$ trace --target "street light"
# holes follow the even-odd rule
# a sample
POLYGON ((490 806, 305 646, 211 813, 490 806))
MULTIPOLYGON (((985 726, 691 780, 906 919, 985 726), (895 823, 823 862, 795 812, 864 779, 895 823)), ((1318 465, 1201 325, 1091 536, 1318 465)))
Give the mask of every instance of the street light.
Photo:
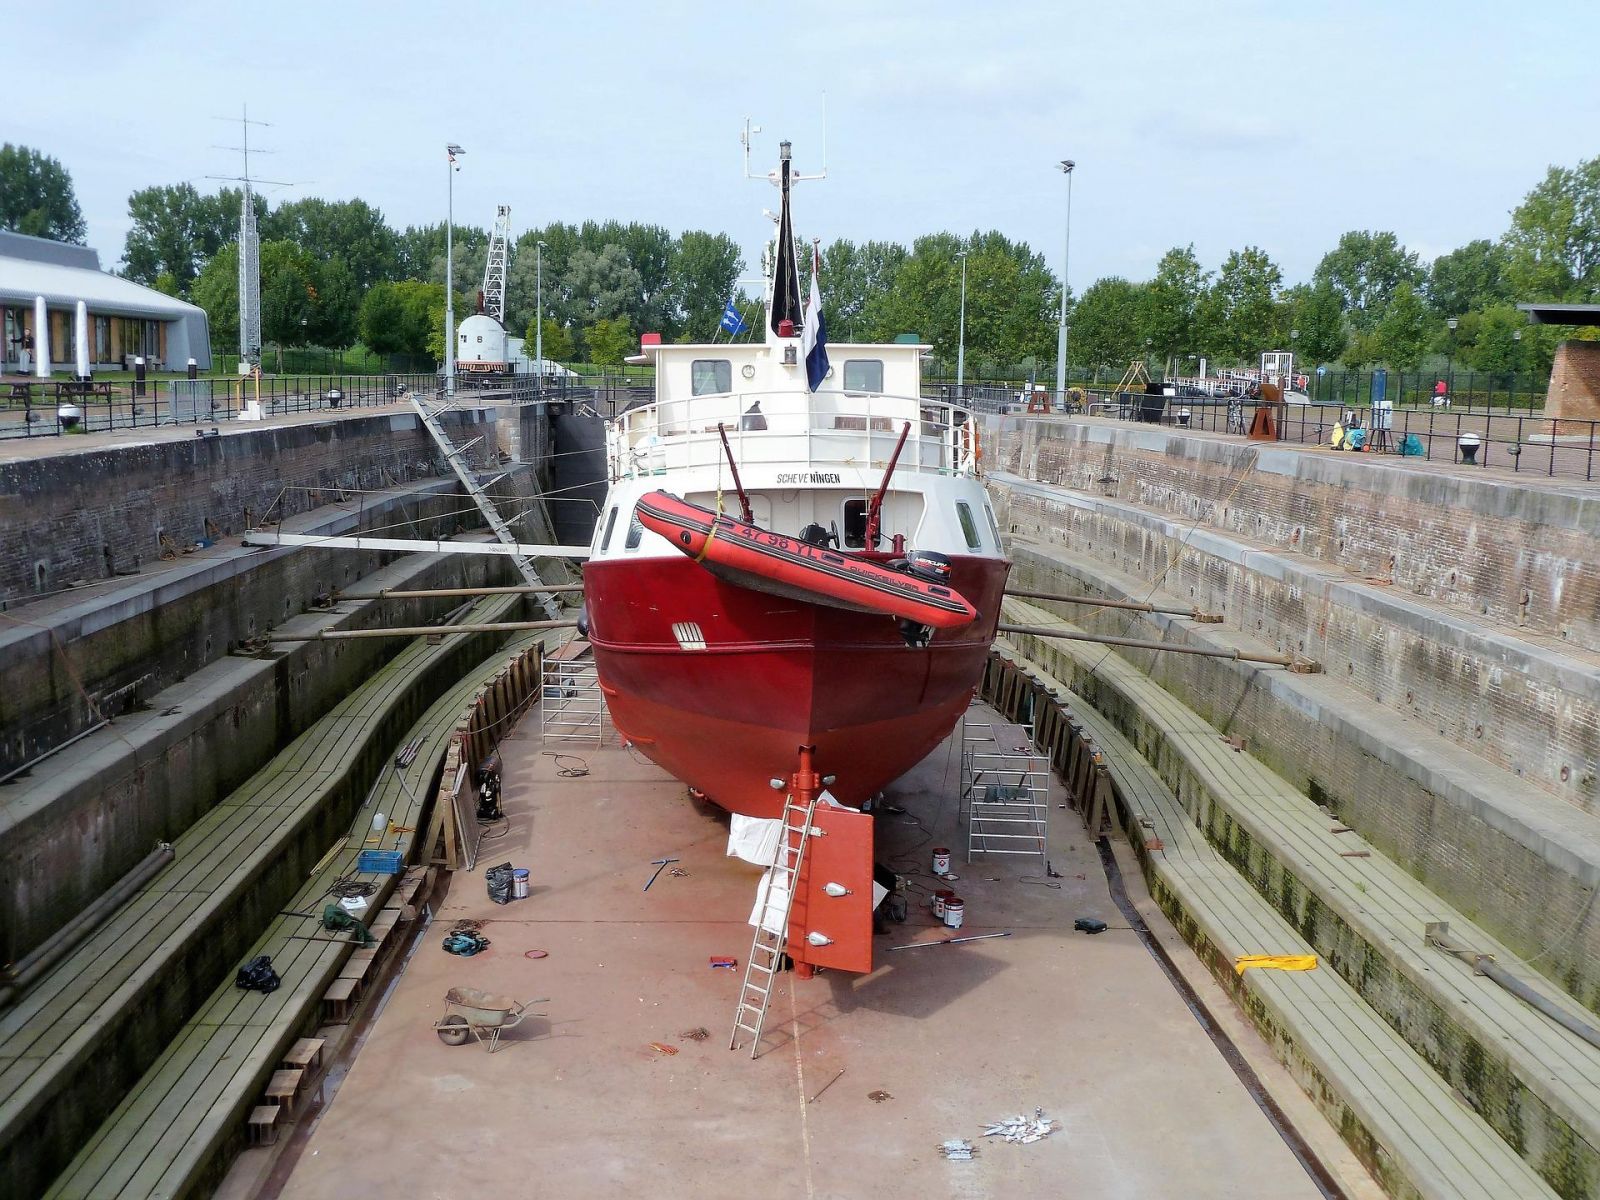
POLYGON ((542 347, 542 251, 547 245, 542 239, 536 242, 536 367, 539 377, 538 385, 542 391, 545 370, 542 347))
POLYGON ((1446 323, 1450 334, 1447 352, 1447 375, 1449 380, 1448 393, 1453 395, 1454 391, 1453 370, 1453 354, 1455 342, 1455 334, 1459 323, 1458 318, 1450 317, 1446 323))
POLYGON ((957 387, 958 398, 964 395, 964 343, 965 311, 968 251, 960 251, 955 255, 961 262, 960 315, 958 341, 957 387))
POLYGON ((1067 305, 1068 273, 1070 261, 1070 237, 1072 178, 1075 162, 1069 159, 1060 161, 1059 167, 1067 177, 1068 189, 1061 300, 1058 330, 1058 353, 1056 390, 1058 403, 1064 408, 1066 388, 1066 360, 1068 336, 1067 325, 1067 305))
POLYGON ((1522 340, 1523 332, 1520 328, 1512 331, 1514 349, 1511 391, 1513 395, 1517 379, 1521 373, 1521 357, 1520 344, 1522 340))
POLYGON ((453 173, 460 171, 456 159, 465 152, 459 145, 452 142, 447 144, 447 174, 448 190, 447 213, 447 252, 446 275, 445 346, 446 394, 453 399, 455 392, 455 328, 453 302, 453 173))

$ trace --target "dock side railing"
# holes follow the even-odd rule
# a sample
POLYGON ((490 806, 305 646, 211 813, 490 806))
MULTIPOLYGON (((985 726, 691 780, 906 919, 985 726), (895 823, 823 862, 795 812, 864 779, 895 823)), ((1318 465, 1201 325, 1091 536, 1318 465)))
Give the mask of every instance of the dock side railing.
MULTIPOLYGON (((1335 427, 1360 428, 1366 452, 1414 456, 1420 459, 1587 481, 1600 479, 1600 422, 1497 412, 1473 412, 1441 407, 1418 408, 1290 403, 1274 408, 1278 442, 1300 445, 1331 446, 1335 427)), ((1086 415, 1242 437, 1251 430, 1260 401, 1248 400, 1217 401, 1131 394, 1093 399, 1086 415)))

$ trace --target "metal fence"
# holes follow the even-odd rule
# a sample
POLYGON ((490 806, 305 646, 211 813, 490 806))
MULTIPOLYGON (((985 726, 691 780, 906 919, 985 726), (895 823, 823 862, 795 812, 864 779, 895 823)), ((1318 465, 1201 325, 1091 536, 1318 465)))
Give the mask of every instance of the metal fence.
POLYGON ((259 380, 221 377, 151 380, 141 385, 132 381, 84 386, 65 382, 14 388, 0 411, 0 438, 51 436, 134 428, 267 418, 290 413, 389 405, 411 392, 434 394, 440 382, 434 374, 417 375, 264 377, 259 380))
MULTIPOLYGON (((1337 370, 1307 376, 1309 398, 1313 404, 1368 406, 1381 396, 1398 408, 1442 408, 1473 413, 1538 413, 1547 396, 1548 376, 1534 373, 1496 373, 1443 370, 1439 371, 1337 370)), ((923 379, 923 392, 947 402, 964 403, 978 411, 1003 412, 1010 405, 1025 403, 1030 386, 1054 394, 1054 378, 970 381, 959 387, 950 379, 930 376, 923 379)), ((1090 392, 1104 392, 1116 382, 1093 382, 1088 372, 1069 371, 1068 387, 1090 392)))
MULTIPOLYGON (((1416 409, 1314 404, 1286 404, 1275 408, 1278 442, 1312 446, 1331 446, 1335 426, 1361 428, 1365 452, 1413 456, 1419 459, 1593 481, 1600 472, 1600 422, 1439 407, 1416 409)), ((1094 396, 1086 411, 1091 415, 1241 436, 1249 433, 1261 405, 1251 400, 1217 401, 1133 394, 1094 396)))
MULTIPOLYGON (((436 373, 417 374, 263 376, 260 380, 223 376, 150 380, 141 385, 131 380, 82 384, 65 381, 11 386, 0 397, 0 439, 65 435, 158 426, 247 421, 290 414, 391 405, 412 394, 438 396, 443 382, 436 373)), ((464 378, 458 381, 456 401, 494 400, 521 403, 564 400, 592 395, 594 389, 581 378, 520 376, 474 385, 464 378)))
POLYGON ((1379 398, 1380 378, 1383 397, 1397 407, 1435 407, 1472 412, 1534 413, 1543 407, 1548 389, 1548 375, 1533 373, 1495 373, 1445 370, 1441 371, 1327 371, 1309 376, 1309 396, 1314 404, 1367 406, 1379 398))
MULTIPOLYGON (((359 347, 348 349, 333 349, 317 347, 283 347, 269 346, 260 357, 260 365, 275 374, 345 375, 424 374, 436 371, 439 365, 428 355, 405 353, 381 354, 359 347)), ((237 374, 240 357, 237 353, 221 352, 213 355, 212 371, 220 375, 237 374)))

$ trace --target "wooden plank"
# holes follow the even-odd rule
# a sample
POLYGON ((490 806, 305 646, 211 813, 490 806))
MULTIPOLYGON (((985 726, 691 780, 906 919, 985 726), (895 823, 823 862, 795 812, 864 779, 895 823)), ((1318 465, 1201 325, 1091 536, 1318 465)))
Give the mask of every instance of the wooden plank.
MULTIPOLYGON (((291 1045, 306 1004, 316 1004, 345 951, 344 945, 295 939, 290 935, 318 925, 314 918, 286 917, 277 919, 252 952, 271 952, 286 986, 268 996, 232 988, 231 979, 223 984, 84 1148, 67 1174, 96 1172, 108 1161, 118 1164, 119 1179, 137 1168, 139 1178, 160 1178, 178 1169, 190 1142, 191 1117, 199 1110, 209 1144, 224 1145, 227 1131, 215 1123, 229 1114, 201 1103, 206 1087, 227 1089, 250 1072, 277 1065, 273 1058, 291 1045), (249 1052, 262 1066, 244 1065, 229 1054, 230 1045, 249 1052), (155 1131, 161 1133, 156 1149, 145 1155, 130 1146, 146 1144, 155 1131), (162 1106, 181 1105, 183 1120, 173 1120, 162 1106)), ((123 953, 102 954, 98 961, 138 962, 134 977, 107 971, 94 985, 117 997, 156 978, 159 952, 175 950, 186 936, 195 936, 197 911, 216 911, 215 897, 172 888, 173 879, 186 874, 188 884, 203 883, 213 868, 203 860, 250 845, 249 834, 277 827, 314 800, 304 794, 322 780, 320 768, 299 772, 281 772, 248 803, 221 805, 179 852, 187 871, 162 873, 166 888, 141 892, 120 915, 123 953), (127 939, 129 912, 139 916, 131 928, 146 930, 142 938, 127 939), (205 853, 184 859, 198 838, 205 853)), ((87 1022, 76 1025, 67 1045, 45 1059, 65 1064, 61 1055, 87 1053, 96 1019, 107 1000, 89 1001, 87 1022)), ((423 721, 435 745, 442 747, 455 723, 450 710, 434 707, 423 721)), ((317 879, 298 889, 293 906, 310 911, 327 887, 327 879, 317 879)), ((58 996, 35 1010, 32 1023, 49 1031, 64 1024, 49 1020, 51 1009, 71 1008, 58 996)), ((350 758, 352 743, 348 727, 326 748, 329 759, 350 758)), ((338 853, 327 868, 328 876, 352 869, 355 850, 338 853)), ((458 709, 472 689, 470 679, 445 695, 458 709)), ((12 1012, 13 1033, 33 1032, 28 1014, 12 1012)), ((393 892, 399 878, 382 877, 374 905, 393 892)), ((235 1139, 248 1111, 241 1107, 226 1127, 235 1139)), ((68 997, 96 964, 92 962, 61 991, 68 997)), ((243 1098, 220 1107, 230 1111, 249 1100, 243 1098)), ((91 956, 96 950, 93 940, 78 953, 91 956)), ((394 699, 388 696, 379 707, 383 711, 394 699)))

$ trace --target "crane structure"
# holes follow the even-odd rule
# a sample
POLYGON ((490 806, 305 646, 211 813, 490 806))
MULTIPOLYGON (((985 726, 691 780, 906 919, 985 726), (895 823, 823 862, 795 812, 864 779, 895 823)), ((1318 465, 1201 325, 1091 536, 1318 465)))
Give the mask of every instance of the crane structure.
POLYGON ((510 205, 499 205, 497 211, 489 243, 482 289, 483 312, 504 327, 507 273, 509 256, 510 205))

